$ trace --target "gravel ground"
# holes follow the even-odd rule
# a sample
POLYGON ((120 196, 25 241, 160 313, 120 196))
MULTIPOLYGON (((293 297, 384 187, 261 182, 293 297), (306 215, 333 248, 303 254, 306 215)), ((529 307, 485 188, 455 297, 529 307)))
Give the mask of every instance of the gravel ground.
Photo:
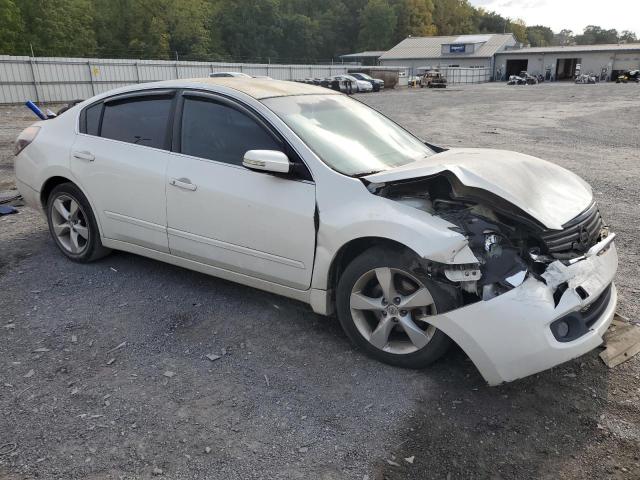
MULTIPOLYGON (((640 356, 609 371, 594 352, 552 370, 500 387, 488 388, 466 356, 457 348, 427 371, 405 371, 377 363, 352 350, 335 319, 316 316, 303 304, 133 255, 118 252, 92 265, 78 265, 64 259, 48 236, 45 222, 33 211, 22 207, 18 215, 0 217, 0 478, 104 479, 108 478, 323 479, 529 479, 640 478, 640 356)), ((640 106, 640 88, 634 85, 550 85, 508 88, 499 83, 441 90, 398 90, 358 97, 438 145, 513 149, 549 159, 580 174, 592 184, 611 229, 618 233, 620 312, 633 320, 639 318, 640 169, 638 165, 640 106)), ((32 120, 23 107, 4 107, 0 109, 0 191, 12 188, 13 180, 10 140, 32 120)))

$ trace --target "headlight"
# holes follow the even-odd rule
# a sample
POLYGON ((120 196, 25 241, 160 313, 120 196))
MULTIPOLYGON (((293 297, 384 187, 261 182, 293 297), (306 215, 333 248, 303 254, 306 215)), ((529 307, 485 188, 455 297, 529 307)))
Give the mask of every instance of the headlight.
POLYGON ((17 138, 14 145, 14 154, 16 156, 30 144, 33 142, 40 130, 40 127, 36 126, 30 126, 21 132, 17 138))

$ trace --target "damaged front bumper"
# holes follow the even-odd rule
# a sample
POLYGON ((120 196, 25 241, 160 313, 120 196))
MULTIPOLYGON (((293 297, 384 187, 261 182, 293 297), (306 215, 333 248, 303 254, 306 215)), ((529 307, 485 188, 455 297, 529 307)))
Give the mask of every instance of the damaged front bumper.
POLYGON ((489 300, 481 301, 429 318, 429 322, 445 333, 464 350, 490 385, 494 385, 515 380, 547 369, 587 353, 602 343, 602 336, 613 319, 617 302, 617 293, 613 280, 617 269, 618 259, 615 244, 610 240, 605 240, 590 250, 590 254, 567 266, 558 262, 551 263, 545 282, 530 276, 518 287, 489 300), (596 318, 590 318, 587 328, 575 339, 557 339, 558 333, 555 322, 566 317, 587 317, 593 303, 596 318), (559 298, 553 296, 562 283, 566 287, 559 298))

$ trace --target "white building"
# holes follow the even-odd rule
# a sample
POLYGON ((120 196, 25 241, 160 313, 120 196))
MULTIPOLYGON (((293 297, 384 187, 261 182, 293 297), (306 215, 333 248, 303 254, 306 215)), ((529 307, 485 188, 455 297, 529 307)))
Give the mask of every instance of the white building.
POLYGON ((427 68, 437 68, 441 69, 454 68, 478 68, 493 72, 495 55, 510 48, 514 48, 518 44, 513 34, 481 34, 477 35, 418 37, 407 38, 380 56, 379 61, 380 65, 405 66, 409 68, 411 75, 416 74, 419 70, 427 68))
POLYGON ((527 48, 497 52, 495 56, 494 79, 506 79, 510 75, 518 74, 522 70, 536 75, 541 74, 549 80, 567 80, 575 78, 578 68, 583 73, 592 73, 599 76, 603 79, 615 79, 621 72, 640 68, 640 44, 622 44, 588 45, 527 48))

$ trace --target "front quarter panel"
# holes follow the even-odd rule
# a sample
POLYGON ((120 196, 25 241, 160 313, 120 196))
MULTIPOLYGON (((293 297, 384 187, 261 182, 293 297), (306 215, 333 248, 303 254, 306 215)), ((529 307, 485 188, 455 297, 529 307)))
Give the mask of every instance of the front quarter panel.
POLYGON ((316 258, 314 271, 313 288, 325 290, 331 288, 329 284, 329 270, 340 249, 351 241, 367 237, 382 238, 397 242, 411 249, 420 257, 443 263, 467 263, 475 259, 468 248, 465 236, 448 229, 453 225, 439 218, 419 210, 370 193, 360 180, 336 174, 332 188, 331 181, 317 183, 317 200, 320 219, 318 233, 316 258))

